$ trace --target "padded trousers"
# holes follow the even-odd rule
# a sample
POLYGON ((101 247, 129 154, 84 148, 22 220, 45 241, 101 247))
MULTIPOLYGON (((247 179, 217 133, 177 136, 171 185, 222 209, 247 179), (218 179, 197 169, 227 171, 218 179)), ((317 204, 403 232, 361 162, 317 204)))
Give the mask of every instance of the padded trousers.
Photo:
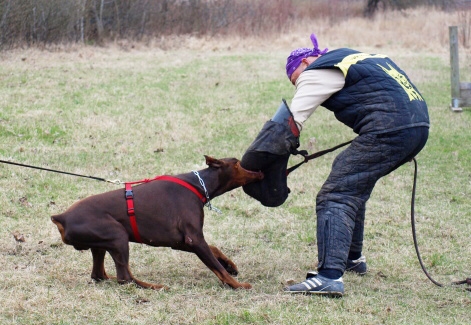
POLYGON ((318 269, 335 269, 344 272, 346 267, 347 259, 350 251, 361 253, 363 246, 364 223, 365 217, 365 205, 370 196, 377 181, 382 177, 390 173, 416 156, 426 144, 429 131, 428 127, 414 127, 388 133, 376 134, 363 134, 354 139, 350 146, 339 154, 334 160, 330 174, 318 194, 316 201, 318 257, 319 261, 318 269))

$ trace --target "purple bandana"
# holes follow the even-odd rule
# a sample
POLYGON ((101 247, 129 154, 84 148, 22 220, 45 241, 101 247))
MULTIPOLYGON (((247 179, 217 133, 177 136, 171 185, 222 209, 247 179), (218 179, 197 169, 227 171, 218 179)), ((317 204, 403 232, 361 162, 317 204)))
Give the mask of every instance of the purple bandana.
POLYGON ((307 48, 299 48, 291 52, 291 53, 287 59, 286 68, 286 72, 288 77, 291 81, 291 76, 294 71, 298 68, 302 61, 302 59, 311 56, 317 57, 318 56, 327 53, 328 49, 326 48, 321 51, 318 47, 318 43, 315 34, 311 34, 310 38, 314 47, 313 49, 307 48))

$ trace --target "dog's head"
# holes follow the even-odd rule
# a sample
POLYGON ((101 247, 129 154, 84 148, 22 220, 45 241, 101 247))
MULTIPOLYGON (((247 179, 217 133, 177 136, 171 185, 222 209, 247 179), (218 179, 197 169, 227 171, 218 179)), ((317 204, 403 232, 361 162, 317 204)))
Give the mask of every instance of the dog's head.
POLYGON ((264 174, 259 171, 250 171, 244 168, 240 165, 240 161, 236 158, 226 158, 218 159, 205 155, 206 163, 211 170, 217 171, 218 188, 216 196, 241 186, 254 182, 262 180, 264 178, 264 174))

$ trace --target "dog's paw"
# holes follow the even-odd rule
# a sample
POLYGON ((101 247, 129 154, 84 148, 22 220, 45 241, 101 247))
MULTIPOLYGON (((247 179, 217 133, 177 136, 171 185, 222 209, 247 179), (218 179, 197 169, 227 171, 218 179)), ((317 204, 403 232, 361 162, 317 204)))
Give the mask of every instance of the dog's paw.
POLYGON ((252 288, 251 284, 247 283, 241 283, 243 282, 239 283, 240 285, 239 289, 245 289, 249 290, 247 289, 252 289, 252 288))

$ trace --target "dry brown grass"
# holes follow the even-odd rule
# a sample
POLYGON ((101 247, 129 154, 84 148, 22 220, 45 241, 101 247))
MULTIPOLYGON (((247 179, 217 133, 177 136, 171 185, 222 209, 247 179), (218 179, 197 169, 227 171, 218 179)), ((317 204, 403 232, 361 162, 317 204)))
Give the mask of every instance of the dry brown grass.
MULTIPOLYGON (((431 9, 409 9, 411 10, 379 12, 373 19, 355 18, 350 18, 333 23, 329 17, 322 19, 298 21, 287 33, 266 35, 262 38, 254 37, 245 37, 241 38, 236 36, 219 38, 218 37, 201 39, 172 37, 159 40, 153 40, 150 44, 170 48, 186 48, 197 51, 256 50, 284 50, 299 46, 311 46, 309 36, 312 31, 317 35, 321 46, 333 48, 342 47, 349 47, 371 49, 378 49, 385 48, 389 52, 394 49, 403 52, 416 51, 435 53, 448 53, 449 43, 448 26, 461 26, 463 22, 462 15, 458 12, 449 13, 431 9)), ((130 44, 125 44, 124 48, 129 48, 130 44)))

